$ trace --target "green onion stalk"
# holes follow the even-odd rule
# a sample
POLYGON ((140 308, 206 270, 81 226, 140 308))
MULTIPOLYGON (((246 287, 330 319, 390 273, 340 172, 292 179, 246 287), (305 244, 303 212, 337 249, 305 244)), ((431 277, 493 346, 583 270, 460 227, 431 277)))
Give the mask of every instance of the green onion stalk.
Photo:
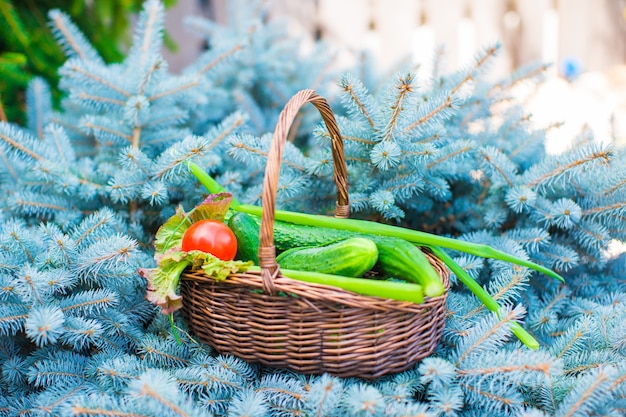
MULTIPOLYGON (((281 268, 280 270, 282 275, 291 279, 335 287, 363 295, 410 302, 420 304, 424 302, 424 293, 421 285, 413 283, 386 281, 380 281, 364 278, 348 277, 330 274, 307 271, 294 270, 281 268)), ((252 266, 247 269, 249 271, 260 271, 261 268, 257 266, 252 266)))
MULTIPOLYGON (((494 312, 500 317, 500 306, 482 286, 477 282, 459 265, 453 260, 451 256, 441 249, 437 247, 429 246, 434 255, 442 261, 456 276, 479 300, 488 310, 494 312)), ((536 351, 539 347, 538 341, 531 335, 517 322, 511 322, 510 327, 513 334, 525 345, 536 351)))

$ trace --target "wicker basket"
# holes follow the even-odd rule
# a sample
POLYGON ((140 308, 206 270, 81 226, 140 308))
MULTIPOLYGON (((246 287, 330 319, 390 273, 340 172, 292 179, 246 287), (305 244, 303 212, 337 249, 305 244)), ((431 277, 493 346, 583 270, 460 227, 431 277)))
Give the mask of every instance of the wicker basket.
POLYGON ((282 149, 289 129, 300 107, 310 101, 319 111, 331 136, 337 191, 336 217, 347 217, 349 211, 345 163, 342 140, 333 114, 326 100, 311 90, 302 90, 290 100, 280 115, 275 131, 264 178, 263 205, 259 252, 261 272, 249 272, 231 275, 224 281, 216 282, 201 271, 186 271, 181 278, 181 293, 184 299, 183 313, 191 329, 199 339, 215 348, 218 352, 233 354, 249 362, 256 362, 266 366, 284 368, 306 374, 327 373, 343 377, 358 377, 370 379, 407 369, 434 350, 438 343, 444 327, 447 292, 449 287, 448 272, 439 260, 427 254, 432 264, 440 274, 447 291, 441 296, 427 299, 420 304, 360 295, 333 287, 296 281, 282 276, 276 261, 273 233, 276 194, 282 149))

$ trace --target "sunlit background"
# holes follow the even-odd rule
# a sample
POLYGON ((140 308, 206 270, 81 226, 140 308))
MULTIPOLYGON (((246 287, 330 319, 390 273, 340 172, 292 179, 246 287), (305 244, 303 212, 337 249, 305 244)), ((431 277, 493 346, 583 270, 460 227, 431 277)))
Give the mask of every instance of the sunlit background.
MULTIPOLYGON (((549 152, 558 152, 567 147, 569 140, 586 127, 592 128, 597 140, 626 144, 626 0, 328 0, 269 0, 268 4, 270 18, 283 20, 289 32, 302 40, 305 49, 317 39, 323 40, 336 51, 336 68, 350 68, 365 50, 372 54, 379 73, 392 72, 400 63, 409 61, 420 65, 420 71, 428 72, 436 47, 444 47, 446 69, 453 70, 469 63, 478 49, 500 41, 503 50, 489 73, 491 77, 503 77, 520 66, 539 61, 553 64, 545 82, 539 86, 531 85, 519 91, 519 100, 523 100, 537 126, 547 126, 562 121, 561 127, 550 130, 547 145, 549 152)), ((177 4, 167 15, 167 29, 182 49, 167 58, 174 70, 192 61, 202 47, 201 42, 181 26, 184 15, 203 15, 221 22, 227 18, 229 0, 178 0, 177 4)))

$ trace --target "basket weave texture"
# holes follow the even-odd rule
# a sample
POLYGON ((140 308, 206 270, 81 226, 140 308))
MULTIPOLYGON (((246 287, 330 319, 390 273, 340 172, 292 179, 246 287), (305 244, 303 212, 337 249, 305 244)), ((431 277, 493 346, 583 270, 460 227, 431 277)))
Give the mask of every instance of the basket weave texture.
POLYGON ((281 113, 275 130, 264 177, 262 218, 260 235, 259 258, 261 270, 230 275, 226 280, 217 282, 201 271, 186 271, 181 278, 181 294, 183 298, 183 314, 191 329, 201 341, 210 345, 221 353, 233 354, 247 361, 307 374, 327 373, 342 377, 358 377, 371 379, 408 369, 433 352, 441 337, 445 323, 446 301, 449 285, 448 271, 438 259, 426 252, 431 263, 440 275, 446 291, 440 297, 428 298, 421 304, 360 295, 334 287, 293 280, 282 275, 277 264, 273 236, 276 193, 282 150, 290 127, 300 107, 309 102, 318 109, 330 134, 331 139, 337 195, 336 217, 347 217, 349 212, 346 168, 342 140, 333 113, 326 100, 312 90, 302 90, 291 98, 281 113))

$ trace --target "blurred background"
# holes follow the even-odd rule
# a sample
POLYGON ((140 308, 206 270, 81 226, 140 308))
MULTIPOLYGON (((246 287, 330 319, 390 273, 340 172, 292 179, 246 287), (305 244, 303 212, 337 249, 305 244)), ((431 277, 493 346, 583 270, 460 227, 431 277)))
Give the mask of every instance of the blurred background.
MULTIPOLYGON (((597 139, 626 144, 626 7, 626 0, 338 0, 268 0, 270 18, 283 20, 291 34, 302 39, 304 49, 318 39, 328 43, 336 52, 337 68, 350 68, 365 49, 371 54, 379 72, 393 72, 399 63, 411 61, 426 69, 431 65, 435 48, 444 47, 446 67, 451 71, 470 62, 477 50, 499 41, 502 45, 502 51, 490 74, 494 78, 503 77, 520 66, 539 61, 552 64, 546 82, 539 86, 530 86, 519 94, 537 124, 549 125, 555 122, 564 122, 560 128, 551 130, 548 140, 548 151, 557 152, 567 146, 568 140, 586 127, 591 127, 597 139)), ((172 69, 181 68, 193 60, 203 45, 196 37, 179 24, 186 15, 203 15, 219 22, 227 19, 227 0, 178 0, 168 13, 167 28, 175 42, 183 47, 168 57, 172 69)))
MULTIPOLYGON (((554 62, 556 70, 570 74, 577 71, 599 71, 624 62, 626 57, 626 38, 625 1, 620 0, 364 0, 268 0, 271 18, 285 18, 288 29, 293 35, 310 40, 321 39, 340 49, 340 61, 348 64, 362 49, 368 49, 375 54, 382 69, 388 69, 409 56, 421 61, 430 57, 435 45, 445 45, 449 65, 454 68, 464 64, 471 58, 477 48, 499 40, 504 46, 499 65, 498 72, 505 73, 525 63, 541 60, 554 62)), ((192 60, 194 42, 201 47, 196 38, 180 26, 181 18, 191 14, 201 14, 219 21, 226 20, 228 0, 178 0, 169 13, 170 28, 173 39, 187 39, 184 43, 192 60)))

